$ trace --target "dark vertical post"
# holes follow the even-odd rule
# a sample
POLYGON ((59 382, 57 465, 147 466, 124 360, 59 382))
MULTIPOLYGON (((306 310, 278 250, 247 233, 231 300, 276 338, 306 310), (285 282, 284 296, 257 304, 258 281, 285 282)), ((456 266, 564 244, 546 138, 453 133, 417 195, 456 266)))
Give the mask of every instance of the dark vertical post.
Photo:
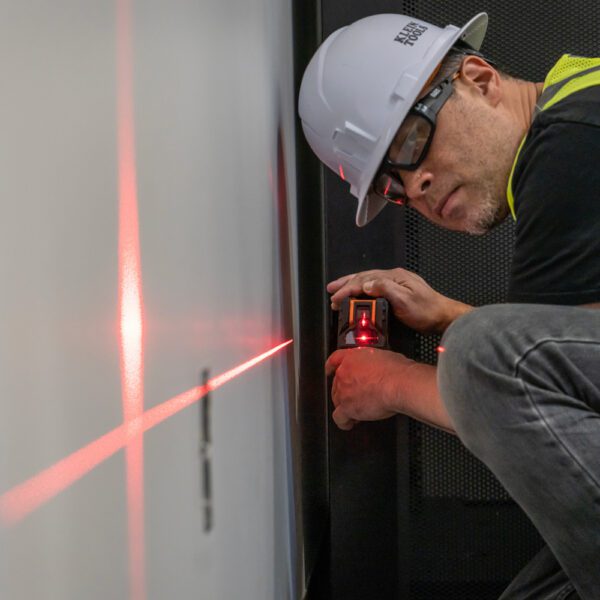
MULTIPOLYGON (((327 393, 324 369, 327 346, 327 319, 325 289, 325 244, 322 170, 319 162, 305 142, 300 125, 297 120, 296 136, 297 218, 299 321, 299 338, 295 341, 299 349, 299 387, 297 399, 297 413, 301 442, 300 454, 302 489, 302 514, 306 587, 328 585, 322 578, 327 551, 329 510, 327 393)), ((302 74, 320 41, 320 2, 316 0, 294 0, 293 7, 295 97, 298 97, 302 74)))

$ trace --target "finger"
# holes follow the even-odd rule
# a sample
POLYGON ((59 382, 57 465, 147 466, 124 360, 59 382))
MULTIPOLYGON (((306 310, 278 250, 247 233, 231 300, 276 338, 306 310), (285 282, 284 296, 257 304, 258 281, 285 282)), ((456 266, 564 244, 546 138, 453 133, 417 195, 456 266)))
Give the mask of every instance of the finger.
POLYGON ((344 359, 347 350, 337 350, 331 354, 327 360, 325 366, 326 375, 329 376, 334 374, 344 359))
POLYGON ((355 276, 354 272, 353 274, 346 275, 328 283, 326 288, 329 293, 334 293, 348 281, 355 276))
POLYGON ((331 415, 336 425, 342 430, 351 430, 357 422, 353 419, 349 418, 344 412, 342 407, 338 406, 331 415))
POLYGON ((360 274, 348 281, 333 294, 331 298, 332 308, 338 308, 343 300, 350 296, 362 294, 363 282, 367 279, 371 279, 375 276, 372 273, 371 275, 364 273, 366 274, 360 274))

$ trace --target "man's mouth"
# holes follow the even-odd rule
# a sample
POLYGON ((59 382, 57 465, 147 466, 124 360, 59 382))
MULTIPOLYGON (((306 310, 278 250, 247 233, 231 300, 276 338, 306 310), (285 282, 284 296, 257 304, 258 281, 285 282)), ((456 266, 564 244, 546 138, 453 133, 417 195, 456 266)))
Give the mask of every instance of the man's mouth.
POLYGON ((456 188, 453 190, 439 201, 435 207, 434 212, 438 217, 442 218, 442 212, 446 204, 452 195, 456 192, 458 188, 456 188))

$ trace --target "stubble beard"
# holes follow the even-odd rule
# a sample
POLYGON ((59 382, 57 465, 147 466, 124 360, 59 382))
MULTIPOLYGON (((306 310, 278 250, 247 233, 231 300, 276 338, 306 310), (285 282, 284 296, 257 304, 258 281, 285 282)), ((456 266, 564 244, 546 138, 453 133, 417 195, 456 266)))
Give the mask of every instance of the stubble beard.
MULTIPOLYGON (((480 163, 483 176, 480 180, 480 192, 476 207, 474 207, 465 224, 464 231, 472 235, 483 235, 504 221, 508 213, 508 208, 506 194, 506 187, 512 165, 513 157, 508 153, 501 159, 496 159, 492 165, 481 159, 480 163)), ((510 147, 509 139, 505 137, 496 141, 484 155, 493 157, 493 148, 503 148, 510 147)))
MULTIPOLYGON (((468 163, 476 165, 475 172, 479 173, 476 179, 478 190, 476 206, 472 206, 462 230, 471 235, 481 236, 503 222, 508 213, 506 194, 506 187, 514 158, 512 153, 503 151, 499 153, 497 149, 504 149, 511 148, 515 143, 515 135, 510 127, 500 128, 496 120, 491 120, 489 112, 481 113, 478 129, 488 132, 477 146, 471 146, 468 163)), ((469 119, 467 113, 463 112, 467 124, 475 121, 469 119)), ((471 138, 476 138, 477 131, 473 131, 471 138)))
POLYGON ((480 236, 485 234, 499 224, 503 219, 501 204, 487 185, 478 201, 477 208, 472 212, 464 226, 464 231, 471 235, 480 236))

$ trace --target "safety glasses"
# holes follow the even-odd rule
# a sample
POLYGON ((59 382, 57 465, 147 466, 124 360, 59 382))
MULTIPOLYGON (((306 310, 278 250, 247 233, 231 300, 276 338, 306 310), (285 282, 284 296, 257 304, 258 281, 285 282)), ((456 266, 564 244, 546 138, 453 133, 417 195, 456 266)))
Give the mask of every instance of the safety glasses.
POLYGON ((387 200, 396 204, 404 205, 407 199, 404 186, 398 170, 415 171, 426 157, 436 128, 437 115, 452 93, 454 80, 460 76, 460 70, 445 79, 413 106, 399 128, 390 147, 379 168, 372 183, 372 191, 387 200))

